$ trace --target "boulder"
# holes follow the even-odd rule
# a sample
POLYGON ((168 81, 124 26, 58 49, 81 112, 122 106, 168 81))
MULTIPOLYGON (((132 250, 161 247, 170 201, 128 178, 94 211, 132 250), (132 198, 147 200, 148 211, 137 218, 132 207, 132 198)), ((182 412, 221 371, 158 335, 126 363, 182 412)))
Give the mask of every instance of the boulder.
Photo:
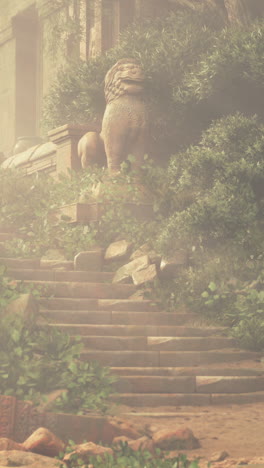
MULTIPOLYGON (((116 417, 112 417, 107 419, 107 424, 105 424, 105 426, 104 430, 108 430, 109 433, 113 434, 112 439, 112 440, 116 437, 121 436, 125 436, 131 439, 136 439, 140 438, 142 434, 129 422, 123 419, 120 419, 116 417)), ((110 438, 111 437, 106 438, 105 436, 105 439, 109 440, 110 438)))
POLYGON ((140 286, 147 283, 152 282, 158 278, 156 265, 154 264, 153 264, 141 270, 133 272, 132 277, 133 282, 135 286, 140 286))
POLYGON ((172 277, 176 276, 179 272, 180 268, 186 266, 188 262, 188 255, 186 251, 184 250, 179 250, 175 252, 174 252, 173 256, 169 258, 162 258, 160 265, 160 269, 162 276, 167 277, 172 277))
POLYGON ((127 443, 131 441, 132 439, 126 436, 118 436, 113 439, 112 444, 116 446, 119 446, 123 443, 127 442, 127 443))
POLYGON ((149 258, 147 255, 143 255, 125 265, 124 265, 118 269, 113 279, 113 283, 120 283, 128 281, 133 275, 135 272, 139 271, 148 267, 150 263, 149 258))
POLYGON ((63 461, 67 463, 68 462, 72 459, 80 459, 85 463, 89 463, 89 458, 93 456, 98 456, 102 457, 107 454, 113 455, 114 452, 111 448, 98 445, 92 442, 88 442, 83 444, 77 445, 75 446, 73 451, 65 455, 63 461))
POLYGON ((36 454, 24 452, 19 450, 10 450, 6 451, 0 451, 0 468, 9 467, 37 468, 58 468, 58 460, 54 459, 44 456, 36 454))
POLYGON ((113 261, 120 260, 124 259, 128 257, 131 251, 132 247, 132 243, 128 242, 125 240, 121 240, 110 244, 106 250, 105 255, 104 257, 105 261, 113 261))
POLYGON ((98 248, 99 249, 94 249, 94 250, 81 252, 76 255, 74 259, 74 270, 79 271, 102 271, 103 257, 103 253, 102 249, 98 248))
POLYGON ((16 442, 8 438, 0 438, 0 451, 17 450, 26 451, 22 444, 16 442))
POLYGON ((144 436, 136 440, 129 441, 128 444, 128 445, 132 450, 137 451, 146 451, 150 453, 154 453, 155 451, 155 446, 153 440, 147 437, 148 436, 144 436))
POLYGON ((155 251, 150 248, 148 244, 145 244, 140 247, 140 248, 133 252, 130 258, 131 261, 136 259, 144 255, 148 255, 149 259, 150 259, 150 263, 154 263, 157 265, 159 265, 161 260, 161 255, 157 254, 155 251))
POLYGON ((31 293, 26 293, 20 295, 17 299, 13 300, 6 308, 6 313, 9 314, 18 315, 22 317, 29 326, 35 324, 38 314, 39 310, 39 306, 34 297, 31 293))
POLYGON ((164 450, 175 450, 180 449, 180 450, 184 449, 189 450, 195 449, 200 447, 200 444, 198 440, 190 429, 186 427, 182 427, 173 431, 173 430, 164 429, 154 433, 152 437, 155 447, 164 450))
POLYGON ((32 452, 47 456, 52 457, 58 456, 60 452, 64 451, 65 447, 64 442, 57 437, 50 431, 44 427, 40 427, 29 436, 22 444, 25 449, 32 452))

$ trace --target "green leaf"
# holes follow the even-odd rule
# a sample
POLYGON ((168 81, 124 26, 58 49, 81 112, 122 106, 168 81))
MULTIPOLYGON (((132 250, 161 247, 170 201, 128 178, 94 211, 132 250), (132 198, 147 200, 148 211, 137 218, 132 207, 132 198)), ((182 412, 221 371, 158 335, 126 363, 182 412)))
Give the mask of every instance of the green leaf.
POLYGON ((201 297, 206 298, 210 297, 209 296, 209 293, 206 291, 204 291, 201 295, 201 297))
POLYGON ((208 289, 212 292, 216 291, 217 287, 215 283, 214 282, 210 282, 208 286, 208 289))

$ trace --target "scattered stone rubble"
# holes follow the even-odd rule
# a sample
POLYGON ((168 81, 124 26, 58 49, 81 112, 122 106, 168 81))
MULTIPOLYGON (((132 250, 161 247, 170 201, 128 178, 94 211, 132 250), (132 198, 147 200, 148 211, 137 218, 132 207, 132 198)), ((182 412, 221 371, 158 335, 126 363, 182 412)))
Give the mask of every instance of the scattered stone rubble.
MULTIPOLYGON (((112 445, 116 450, 91 441, 71 446, 71 452, 68 447, 63 459, 66 467, 69 463, 72 456, 82 460, 84 464, 89 464, 92 457, 100 455, 101 459, 107 454, 114 456, 120 444, 125 443, 134 451, 142 450, 154 454, 156 449, 164 450, 164 455, 168 458, 173 458, 179 454, 188 452, 188 459, 197 459, 197 452, 193 455, 189 451, 199 449, 201 446, 199 441, 195 436, 190 428, 186 427, 179 427, 174 430, 168 429, 159 429, 154 427, 151 431, 140 431, 127 421, 116 418, 111 418, 113 423, 112 429, 115 428, 112 432, 112 445)), ((0 468, 11 466, 30 468, 53 468, 58 467, 58 456, 65 452, 66 442, 62 440, 46 428, 40 427, 31 434, 23 443, 19 443, 7 438, 0 438, 0 468)), ((264 460, 263 456, 248 460, 244 458, 238 459, 231 458, 225 450, 212 454, 209 460, 200 459, 199 466, 202 468, 208 467, 208 460, 212 468, 232 468, 236 466, 240 466, 254 465, 263 466, 264 460)))
MULTIPOLYGON (((133 282, 135 286, 142 286, 153 282, 160 276, 165 278, 177 276, 181 268, 186 266, 188 263, 188 253, 184 250, 180 250, 175 253, 173 257, 169 258, 163 258, 159 255, 146 244, 144 244, 130 255, 130 261, 125 263, 119 267, 114 276, 113 283, 122 283, 133 282)), ((124 240, 110 244, 105 253, 105 260, 110 261, 127 260, 128 252, 132 250, 132 245, 124 240)))
MULTIPOLYGON (((65 450, 67 444, 45 427, 41 427, 36 430, 22 443, 18 443, 8 438, 0 438, 0 468, 4 466, 23 466, 29 468, 53 468, 58 465, 58 460, 53 458, 61 455, 65 450)), ((165 429, 154 432, 152 436, 144 434, 127 421, 116 418, 110 418, 113 438, 111 443, 117 448, 121 442, 126 442, 131 449, 135 451, 143 450, 154 454, 156 449, 167 450, 185 449, 190 450, 200 447, 199 442, 189 428, 185 427, 178 428, 174 431, 165 429)), ((102 458, 106 454, 114 455, 113 449, 94 442, 89 441, 84 443, 72 445, 70 453, 68 449, 62 460, 67 464, 74 455, 86 464, 90 462, 91 457, 100 455, 102 458)))

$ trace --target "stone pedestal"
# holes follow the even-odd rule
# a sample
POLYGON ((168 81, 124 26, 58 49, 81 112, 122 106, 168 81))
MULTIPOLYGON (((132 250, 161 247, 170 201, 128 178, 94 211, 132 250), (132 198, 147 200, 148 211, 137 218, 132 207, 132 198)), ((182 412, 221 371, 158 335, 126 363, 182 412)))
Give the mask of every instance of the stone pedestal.
POLYGON ((52 130, 48 134, 50 140, 57 145, 57 174, 64 173, 68 173, 69 170, 81 170, 81 162, 78 156, 77 149, 79 140, 86 132, 91 131, 98 131, 98 127, 94 124, 86 125, 85 126, 72 124, 68 124, 52 130))
MULTIPOLYGON (((106 213, 108 208, 111 206, 110 203, 104 202, 105 203, 93 202, 91 203, 75 203, 63 206, 55 211, 54 214, 55 217, 63 219, 67 222, 72 223, 87 224, 91 222, 99 221, 102 216, 106 213)), ((151 219, 153 216, 153 205, 150 203, 141 203, 139 204, 131 202, 133 203, 124 203, 123 206, 126 211, 127 209, 127 215, 132 216, 138 219, 143 221, 147 219, 151 219)))

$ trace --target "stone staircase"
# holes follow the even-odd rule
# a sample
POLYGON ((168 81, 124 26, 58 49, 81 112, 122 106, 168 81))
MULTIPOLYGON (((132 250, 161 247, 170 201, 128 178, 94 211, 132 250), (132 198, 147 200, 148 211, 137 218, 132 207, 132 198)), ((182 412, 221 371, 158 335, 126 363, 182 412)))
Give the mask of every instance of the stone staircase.
MULTIPOLYGON (((261 354, 238 349, 233 339, 225 335, 225 331, 223 327, 200 326, 196 315, 182 311, 166 313, 151 301, 132 297, 136 290, 133 284, 111 284, 113 273, 105 272, 73 271, 73 262, 63 262, 62 269, 41 268, 39 259, 26 259, 0 258, 0 263, 6 264, 8 276, 39 287, 42 295, 39 301, 41 314, 48 322, 50 327, 57 327, 72 336, 81 335, 85 346, 82 356, 82 360, 96 360, 103 365, 110 366, 113 373, 120 377, 116 385, 117 394, 112 397, 112 401, 130 406, 149 407, 186 405, 237 404, 264 401, 264 364, 261 360, 261 354)), ((3 242, 10 236, 0 233, 0 241, 3 242)))

